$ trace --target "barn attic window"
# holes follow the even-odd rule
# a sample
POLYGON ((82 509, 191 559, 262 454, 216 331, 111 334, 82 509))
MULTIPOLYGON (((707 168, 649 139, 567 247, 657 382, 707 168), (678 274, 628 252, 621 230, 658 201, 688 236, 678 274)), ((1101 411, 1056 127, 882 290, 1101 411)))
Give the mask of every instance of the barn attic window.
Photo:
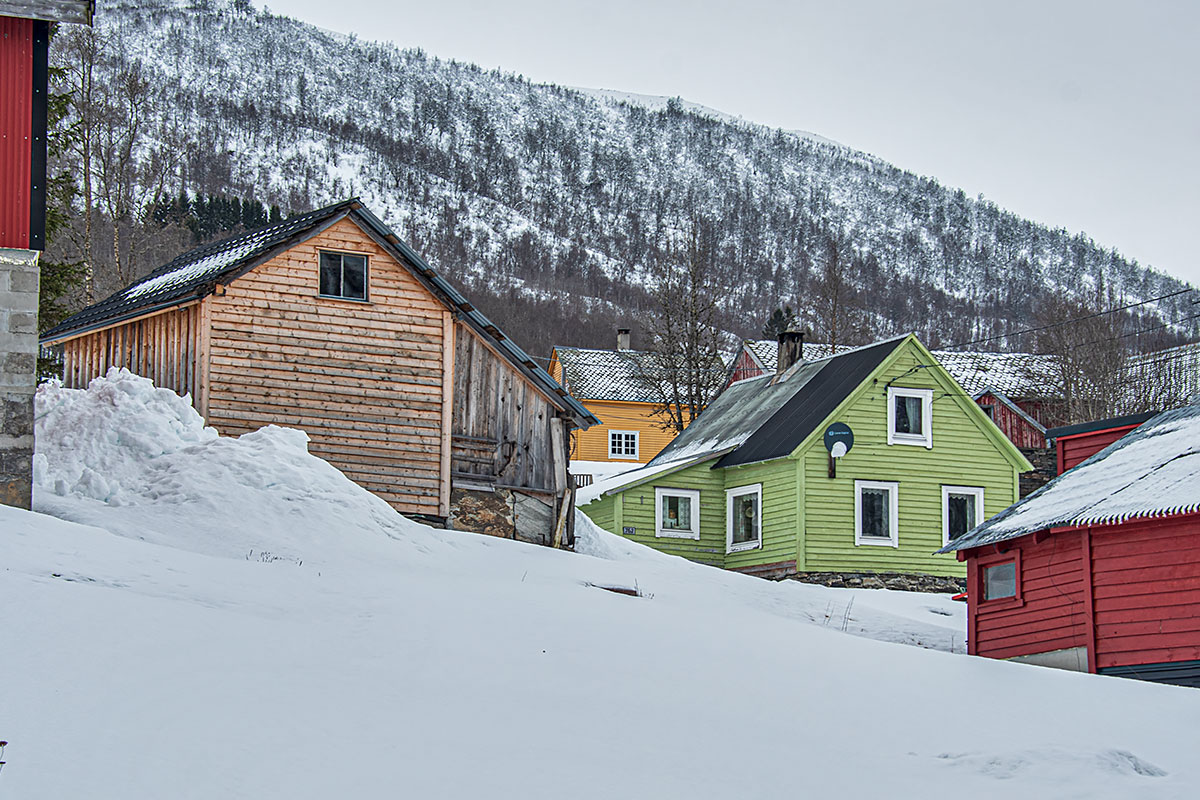
POLYGON ((363 255, 322 251, 319 253, 320 269, 320 279, 319 294, 324 297, 358 300, 367 300, 367 257, 363 255))

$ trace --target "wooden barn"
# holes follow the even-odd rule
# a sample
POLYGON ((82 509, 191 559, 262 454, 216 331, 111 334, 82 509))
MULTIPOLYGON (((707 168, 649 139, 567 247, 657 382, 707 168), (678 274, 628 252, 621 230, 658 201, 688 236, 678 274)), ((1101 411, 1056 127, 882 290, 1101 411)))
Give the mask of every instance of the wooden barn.
POLYGON ((968 568, 968 651, 973 654, 1083 671, 1200 687, 1200 407, 1199 403, 1160 414, 944 548, 941 552, 955 551, 968 568))
POLYGON ((76 314, 43 336, 42 343, 62 349, 65 385, 79 388, 113 367, 125 367, 183 395, 189 393, 197 410, 223 434, 241 434, 271 423, 305 430, 312 450, 404 514, 452 527, 547 544, 572 543, 574 492, 567 462, 571 432, 599 422, 525 353, 357 200, 349 200, 186 253, 112 296, 76 314))

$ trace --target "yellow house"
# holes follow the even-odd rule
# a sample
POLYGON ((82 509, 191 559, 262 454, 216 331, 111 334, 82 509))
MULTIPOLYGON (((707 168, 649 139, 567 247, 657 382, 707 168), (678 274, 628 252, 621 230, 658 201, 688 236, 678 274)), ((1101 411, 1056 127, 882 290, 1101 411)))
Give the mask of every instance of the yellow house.
POLYGON ((571 472, 584 484, 590 482, 586 476, 600 476, 617 473, 648 462, 673 440, 675 432, 662 428, 663 418, 653 412, 660 407, 643 377, 646 353, 629 349, 627 333, 623 331, 618 334, 618 350, 604 350, 556 346, 553 350, 548 372, 576 399, 602 422, 584 431, 574 431, 572 435, 571 472))

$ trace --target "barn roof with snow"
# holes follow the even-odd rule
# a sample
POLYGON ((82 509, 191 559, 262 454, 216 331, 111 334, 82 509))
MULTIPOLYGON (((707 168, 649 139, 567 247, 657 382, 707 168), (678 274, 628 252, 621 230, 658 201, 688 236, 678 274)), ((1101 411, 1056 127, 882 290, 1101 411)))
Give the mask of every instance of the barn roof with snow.
POLYGON ((645 377, 651 370, 652 353, 632 350, 607 350, 556 346, 553 351, 563 371, 563 383, 572 396, 586 400, 602 400, 658 403, 659 397, 645 377))
POLYGON ((1052 528, 1112 523, 1132 518, 1168 515, 1200 510, 1200 400, 1185 407, 1164 412, 1144 424, 939 551, 948 552, 994 544, 1052 528))
POLYGON ((417 279, 546 395, 554 405, 570 414, 581 428, 599 423, 597 419, 528 355, 370 211, 356 197, 252 231, 188 251, 125 288, 71 316, 41 336, 42 344, 49 344, 191 302, 214 293, 218 285, 228 283, 348 216, 360 224, 381 246, 399 256, 401 263, 410 264, 417 279))

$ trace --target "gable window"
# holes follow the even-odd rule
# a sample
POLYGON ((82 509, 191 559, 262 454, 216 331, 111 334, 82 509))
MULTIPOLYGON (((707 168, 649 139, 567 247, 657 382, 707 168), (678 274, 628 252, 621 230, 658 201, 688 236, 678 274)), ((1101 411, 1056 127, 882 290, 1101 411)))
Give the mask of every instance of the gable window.
POLYGON ((963 535, 981 522, 984 506, 984 491, 983 487, 942 486, 942 495, 943 546, 963 535))
POLYGON ((325 297, 359 300, 367 300, 367 257, 363 255, 322 251, 319 253, 320 273, 319 295, 325 297))
POLYGON ((888 445, 900 444, 932 447, 932 390, 888 387, 888 445))
POLYGON ((637 460, 639 456, 639 433, 635 431, 620 431, 614 430, 609 432, 609 457, 615 459, 626 459, 637 460))
POLYGON ((699 491, 693 490, 655 487, 655 499, 657 512, 656 537, 700 539, 700 500, 699 491))
POLYGON ((762 544, 762 484, 755 484, 727 490, 727 553, 731 553, 759 548, 762 544))
POLYGON ((1006 599, 1013 599, 1017 597, 1017 577, 1016 560, 1012 560, 986 566, 983 569, 983 601, 1006 599))
POLYGON ((876 545, 898 547, 898 483, 874 481, 855 480, 855 545, 876 545))

